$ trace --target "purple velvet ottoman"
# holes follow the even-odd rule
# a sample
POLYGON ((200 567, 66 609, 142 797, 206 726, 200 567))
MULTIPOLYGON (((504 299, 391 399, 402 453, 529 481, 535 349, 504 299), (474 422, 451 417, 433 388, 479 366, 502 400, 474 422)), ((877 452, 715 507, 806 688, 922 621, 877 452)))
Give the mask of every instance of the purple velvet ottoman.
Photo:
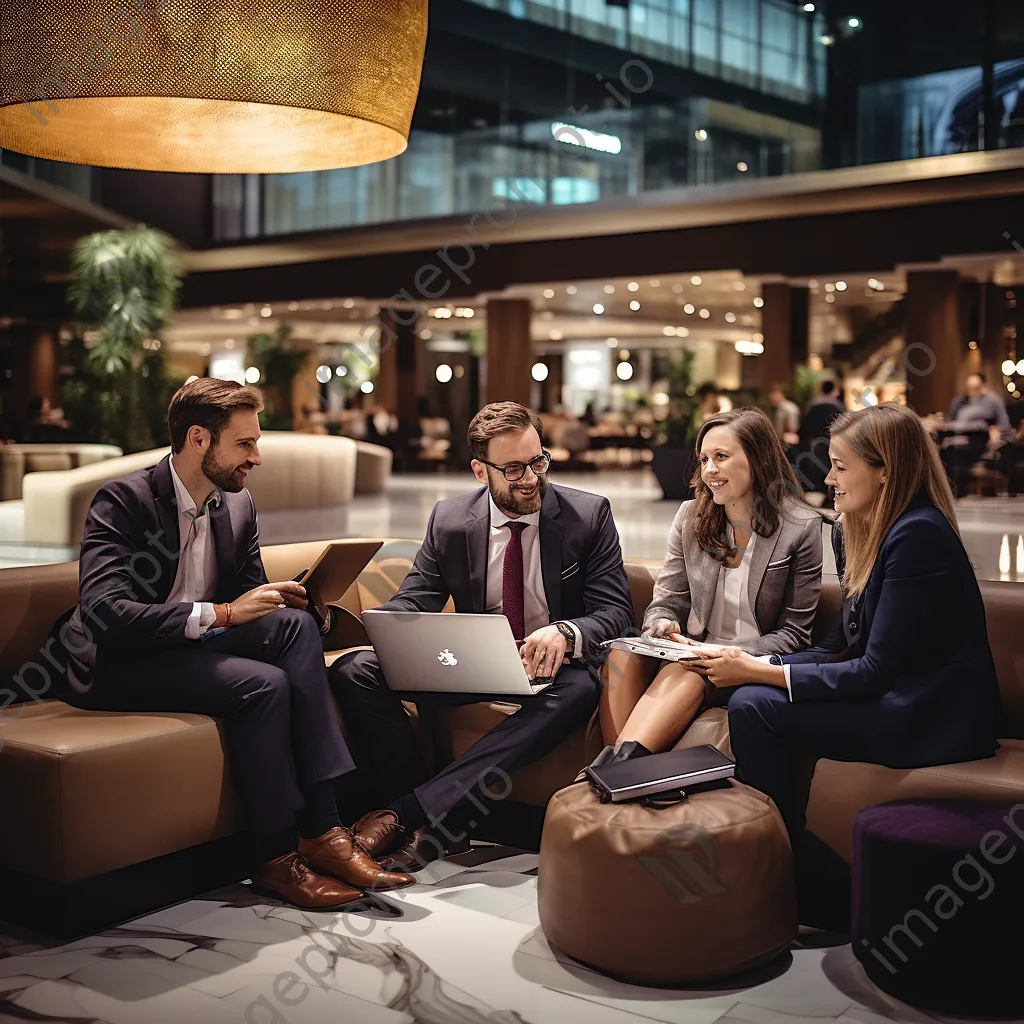
POLYGON ((873 982, 884 991, 909 1004, 955 1016, 1010 1018, 1024 1016, 1024 803, 1001 804, 956 800, 923 799, 892 802, 864 809, 855 819, 852 852, 853 904, 851 948, 873 982))

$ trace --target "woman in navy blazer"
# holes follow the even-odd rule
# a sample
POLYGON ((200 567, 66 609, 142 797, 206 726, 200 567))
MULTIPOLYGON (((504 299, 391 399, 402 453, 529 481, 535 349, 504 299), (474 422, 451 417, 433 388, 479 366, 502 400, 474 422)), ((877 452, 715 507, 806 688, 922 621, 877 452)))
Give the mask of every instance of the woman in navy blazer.
POLYGON ((952 494, 937 451, 912 410, 890 403, 839 416, 831 428, 829 484, 834 487, 839 518, 833 541, 845 599, 839 618, 818 647, 762 663, 733 648, 705 661, 708 677, 718 687, 753 682, 734 692, 729 704, 729 727, 738 778, 773 798, 794 840, 803 837, 806 793, 799 783, 798 759, 811 755, 835 760, 872 762, 899 769, 987 758, 996 751, 1000 712, 999 693, 979 585, 957 530, 952 494))

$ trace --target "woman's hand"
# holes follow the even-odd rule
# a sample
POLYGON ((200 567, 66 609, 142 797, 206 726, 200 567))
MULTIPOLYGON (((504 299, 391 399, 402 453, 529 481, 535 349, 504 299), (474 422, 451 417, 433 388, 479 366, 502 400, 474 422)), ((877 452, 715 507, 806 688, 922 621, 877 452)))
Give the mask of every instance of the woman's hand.
POLYGON ((695 667, 703 669, 707 679, 717 687, 729 687, 757 681, 764 666, 751 655, 735 647, 726 647, 721 650, 705 652, 699 660, 689 663, 695 667))
POLYGON ((681 628, 678 622, 664 617, 660 617, 653 620, 643 631, 643 635, 658 639, 666 639, 683 644, 692 644, 692 641, 681 633, 681 628))

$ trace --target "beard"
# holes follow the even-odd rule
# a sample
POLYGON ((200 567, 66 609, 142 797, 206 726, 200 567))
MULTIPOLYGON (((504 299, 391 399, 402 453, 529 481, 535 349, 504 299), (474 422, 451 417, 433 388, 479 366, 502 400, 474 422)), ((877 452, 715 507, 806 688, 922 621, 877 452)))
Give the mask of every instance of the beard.
POLYGON ((240 492, 245 486, 245 478, 242 470, 252 470, 252 464, 248 462, 235 466, 224 466, 216 462, 212 447, 204 454, 201 466, 202 472, 210 482, 222 491, 230 493, 240 492))
POLYGON ((523 497, 522 492, 522 482, 510 483, 496 473, 489 477, 488 486, 491 497, 498 508, 507 515, 521 516, 533 514, 540 510, 549 482, 546 476, 540 476, 529 489, 534 490, 532 497, 523 497), (499 482, 505 486, 499 491, 499 482))

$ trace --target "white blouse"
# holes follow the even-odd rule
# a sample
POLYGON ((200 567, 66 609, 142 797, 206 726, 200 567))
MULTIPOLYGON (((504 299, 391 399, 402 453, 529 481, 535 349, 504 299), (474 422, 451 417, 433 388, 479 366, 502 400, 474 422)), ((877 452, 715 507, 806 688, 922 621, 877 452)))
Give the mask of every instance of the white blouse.
POLYGON ((761 634, 749 601, 749 573, 752 554, 757 538, 757 534, 751 534, 740 564, 733 569, 722 563, 708 623, 706 642, 720 644, 742 644, 759 638, 761 634))

